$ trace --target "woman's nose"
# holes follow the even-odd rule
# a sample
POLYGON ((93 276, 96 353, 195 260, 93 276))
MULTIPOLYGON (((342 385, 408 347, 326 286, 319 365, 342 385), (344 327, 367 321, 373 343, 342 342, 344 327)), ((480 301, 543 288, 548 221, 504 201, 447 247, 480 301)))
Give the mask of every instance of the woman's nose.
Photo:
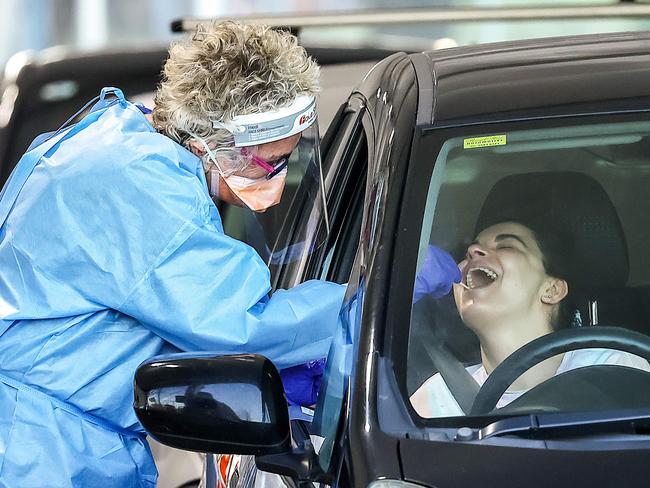
POLYGON ((469 246, 467 252, 467 256, 470 257, 481 257, 486 255, 487 254, 486 250, 479 244, 475 243, 469 246))

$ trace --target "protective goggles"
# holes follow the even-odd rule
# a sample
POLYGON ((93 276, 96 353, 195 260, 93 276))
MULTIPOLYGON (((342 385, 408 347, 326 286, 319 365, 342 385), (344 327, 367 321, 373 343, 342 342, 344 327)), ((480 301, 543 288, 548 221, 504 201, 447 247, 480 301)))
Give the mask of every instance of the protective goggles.
POLYGON ((284 155, 272 161, 268 161, 258 156, 249 153, 245 147, 241 149, 242 155, 250 157, 252 163, 263 169, 267 172, 266 179, 270 179, 281 172, 288 165, 290 154, 284 155))

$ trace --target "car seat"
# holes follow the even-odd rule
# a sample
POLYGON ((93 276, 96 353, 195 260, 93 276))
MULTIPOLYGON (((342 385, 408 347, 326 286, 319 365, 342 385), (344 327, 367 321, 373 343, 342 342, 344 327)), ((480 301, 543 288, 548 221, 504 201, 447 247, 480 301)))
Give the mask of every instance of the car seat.
POLYGON ((574 172, 535 172, 508 176, 498 181, 488 193, 478 217, 476 226, 477 232, 499 222, 514 220, 525 224, 532 221, 546 223, 568 236, 566 253, 570 267, 570 285, 577 293, 583 325, 608 324, 637 328, 644 323, 642 308, 637 302, 641 299, 633 291, 626 289, 629 270, 628 250, 624 232, 616 210, 605 190, 594 178, 586 174, 574 172))

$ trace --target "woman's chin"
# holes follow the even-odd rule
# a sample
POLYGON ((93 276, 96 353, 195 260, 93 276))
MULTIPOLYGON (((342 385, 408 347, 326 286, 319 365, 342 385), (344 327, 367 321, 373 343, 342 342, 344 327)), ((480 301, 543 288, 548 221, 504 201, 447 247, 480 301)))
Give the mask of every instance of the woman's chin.
POLYGON ((495 309, 492 305, 473 300, 466 300, 458 308, 459 315, 466 326, 477 333, 483 331, 487 331, 494 328, 494 324, 501 322, 504 318, 502 313, 495 309))

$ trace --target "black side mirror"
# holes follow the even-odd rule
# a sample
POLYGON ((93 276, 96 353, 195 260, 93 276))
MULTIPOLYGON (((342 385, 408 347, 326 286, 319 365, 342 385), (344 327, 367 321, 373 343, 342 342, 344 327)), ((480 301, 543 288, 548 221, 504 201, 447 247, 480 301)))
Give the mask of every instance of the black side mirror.
POLYGON ((134 407, 137 417, 150 435, 159 442, 175 448, 202 452, 259 455, 290 451, 290 431, 288 411, 280 376, 272 362, 260 355, 242 355, 216 356, 205 354, 179 354, 151 359, 140 365, 136 372, 134 382, 134 407))

